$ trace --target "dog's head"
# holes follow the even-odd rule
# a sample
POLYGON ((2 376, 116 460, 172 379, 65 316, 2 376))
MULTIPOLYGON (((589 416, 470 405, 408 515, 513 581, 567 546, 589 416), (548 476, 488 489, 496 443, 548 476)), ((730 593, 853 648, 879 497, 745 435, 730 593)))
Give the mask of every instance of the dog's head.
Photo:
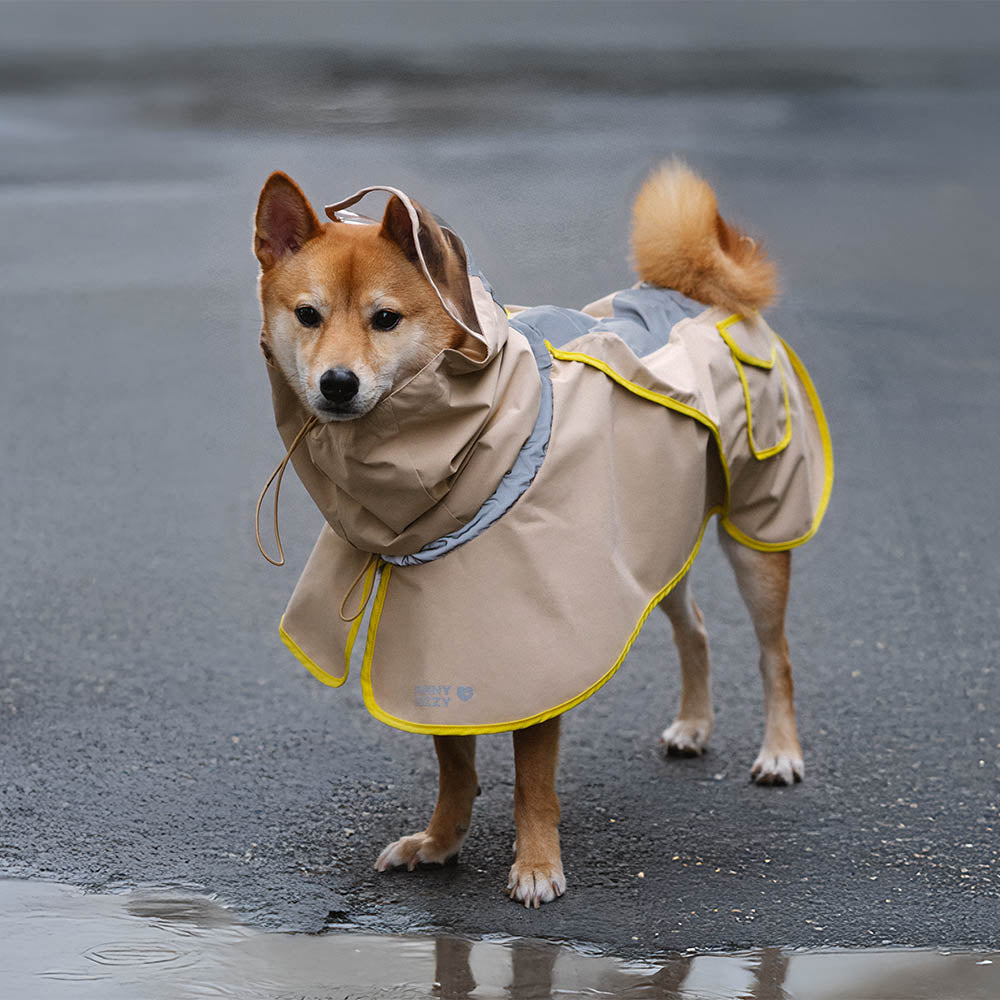
POLYGON ((263 317, 261 347, 269 361, 279 367, 309 413, 326 422, 360 418, 444 350, 449 348, 480 356, 483 345, 454 317, 475 316, 466 273, 466 257, 460 241, 415 202, 409 201, 417 216, 415 221, 406 203, 394 195, 389 199, 381 224, 353 224, 339 220, 331 211, 331 222, 321 223, 298 186, 284 173, 272 173, 262 190, 255 215, 254 252, 261 266, 260 295, 263 317))

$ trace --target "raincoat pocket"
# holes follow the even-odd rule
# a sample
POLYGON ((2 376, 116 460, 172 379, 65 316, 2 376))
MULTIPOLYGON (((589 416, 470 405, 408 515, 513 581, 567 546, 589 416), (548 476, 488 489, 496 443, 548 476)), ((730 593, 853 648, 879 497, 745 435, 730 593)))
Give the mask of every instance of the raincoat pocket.
POLYGON ((787 379, 775 335, 765 327, 747 323, 741 314, 735 314, 715 325, 729 348, 732 361, 739 377, 745 402, 747 438, 751 454, 758 460, 765 460, 783 451, 791 441, 792 427, 787 379))

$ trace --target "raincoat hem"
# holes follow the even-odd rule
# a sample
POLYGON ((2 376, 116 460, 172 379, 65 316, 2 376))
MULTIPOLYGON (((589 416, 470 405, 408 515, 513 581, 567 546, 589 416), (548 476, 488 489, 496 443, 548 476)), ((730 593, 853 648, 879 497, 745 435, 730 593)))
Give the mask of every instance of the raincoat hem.
POLYGON ((370 676, 377 630, 387 587, 389 566, 380 585, 372 615, 361 678, 364 701, 371 715, 388 726, 411 733, 434 735, 483 735, 516 730, 539 724, 567 712, 593 695, 611 679, 621 666, 650 614, 688 572, 699 550, 708 521, 722 510, 715 506, 706 513, 693 549, 681 568, 667 584, 656 593, 647 605, 628 638, 621 652, 609 670, 581 693, 558 705, 526 718, 509 722, 478 725, 438 725, 430 723, 413 723, 385 712, 375 701, 370 676))
MULTIPOLYGON (((780 542, 765 542, 746 535, 728 519, 730 473, 723 453, 719 430, 714 421, 698 409, 629 381, 605 362, 589 355, 558 349, 546 342, 550 354, 558 360, 580 362, 596 368, 630 392, 686 415, 707 427, 715 438, 726 484, 726 503, 709 509, 704 519, 695 545, 680 570, 649 602, 629 636, 622 651, 608 671, 581 693, 562 703, 525 718, 499 723, 476 725, 446 725, 412 722, 392 715, 381 708, 375 699, 371 678, 378 628, 386 599, 392 564, 382 563, 367 633, 361 672, 361 684, 365 705, 372 716, 391 727, 413 733, 440 735, 481 735, 515 730, 535 725, 562 714, 589 698, 611 679, 624 661, 648 616, 689 570, 699 550, 708 521, 718 513, 723 529, 738 542, 760 551, 785 551, 805 543, 816 533, 825 514, 831 493, 834 471, 832 448, 828 425, 817 392, 802 362, 783 339, 779 337, 793 368, 805 390, 819 429, 824 459, 824 482, 810 530, 798 538, 780 542)), ((330 674, 312 661, 285 629, 283 616, 279 630, 281 639, 300 663, 321 682, 332 687, 341 687, 348 679, 350 660, 361 623, 360 616, 353 624, 345 647, 345 671, 340 677, 330 674)), ((370 569, 364 584, 366 603, 371 594, 374 573, 370 569)))
MULTIPOLYGON (((719 428, 711 418, 696 408, 632 382, 622 376, 603 360, 582 353, 561 350, 546 342, 549 352, 558 360, 573 361, 589 365, 601 371, 618 384, 641 397, 688 415, 708 428, 714 437, 725 481, 726 497, 720 520, 727 533, 742 544, 759 551, 784 551, 800 546, 813 537, 818 530, 825 515, 831 494, 834 475, 834 461, 829 429, 818 394, 804 365, 784 339, 778 336, 796 374, 802 382, 815 417, 822 443, 824 467, 824 483, 819 501, 814 512, 810 530, 797 538, 775 542, 762 541, 745 534, 728 519, 731 489, 730 471, 723 447, 719 428)), ((782 368, 781 372, 785 394, 787 414, 787 382, 782 368)), ((739 350, 724 337, 735 358, 739 350)), ((775 454, 785 446, 778 442, 782 446, 766 454, 775 454)), ((786 418, 790 436, 791 423, 789 414, 786 418)), ((747 394, 748 429, 750 408, 747 394)), ((756 458, 765 458, 765 453, 755 454, 756 458)), ((759 363, 765 359, 753 359, 759 363)))
POLYGON ((284 628, 284 617, 283 615, 279 625, 279 635, 282 641, 296 659, 318 680, 327 686, 336 687, 342 686, 348 680, 348 672, 345 668, 345 673, 339 678, 322 669, 309 658, 284 628))
POLYGON ((813 515, 812 525, 807 533, 795 539, 779 542, 764 542, 747 535, 730 522, 725 514, 720 518, 720 522, 729 535, 742 544, 759 551, 786 551, 804 544, 816 534, 825 516, 832 490, 834 475, 834 462, 832 444, 828 424, 817 392, 807 370, 797 355, 782 338, 778 337, 784 348, 795 372, 803 386, 814 414, 822 443, 824 467, 824 481, 821 495, 813 515))

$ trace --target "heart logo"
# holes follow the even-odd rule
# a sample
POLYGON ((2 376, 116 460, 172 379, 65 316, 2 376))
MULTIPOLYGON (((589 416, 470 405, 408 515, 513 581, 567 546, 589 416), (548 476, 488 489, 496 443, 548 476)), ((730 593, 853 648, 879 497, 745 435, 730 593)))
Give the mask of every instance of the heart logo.
POLYGON ((472 698, 474 694, 474 688, 471 686, 458 686, 456 692, 459 698, 464 702, 466 702, 472 698))

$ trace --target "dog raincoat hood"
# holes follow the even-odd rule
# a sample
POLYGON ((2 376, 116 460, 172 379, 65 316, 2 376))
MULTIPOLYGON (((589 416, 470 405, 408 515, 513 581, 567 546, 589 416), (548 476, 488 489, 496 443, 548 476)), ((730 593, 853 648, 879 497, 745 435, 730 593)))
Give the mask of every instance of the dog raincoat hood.
MULTIPOLYGON (((355 548, 383 555, 407 555, 466 524, 496 489, 495 469, 502 474, 511 466, 538 418, 540 387, 536 363, 528 342, 509 329, 504 308, 495 302, 486 281, 470 266, 462 243, 446 228, 440 228, 460 269, 449 284, 432 277, 421 246, 421 229, 430 223, 429 216, 403 193, 391 188, 367 188, 325 210, 337 221, 364 223, 359 215, 336 215, 372 191, 385 191, 401 199, 410 217, 421 270, 449 314, 481 347, 476 353, 447 349, 384 399, 362 419, 316 424, 291 455, 295 470, 333 529, 355 548)), ((279 370, 269 365, 277 424, 288 447, 309 416, 279 370)))
POLYGON ((431 225, 426 211, 394 188, 371 187, 327 208, 329 217, 348 222, 345 210, 373 190, 395 194, 407 208, 421 271, 453 318, 481 349, 444 351, 359 420, 310 424, 310 416, 277 368, 268 364, 276 421, 299 477, 327 521, 289 602, 279 631, 288 648, 320 681, 336 687, 346 682, 356 645, 361 653, 361 683, 366 705, 378 719, 407 731, 434 733, 486 733, 529 726, 566 711, 593 693, 616 672, 649 613, 689 569, 709 517, 720 513, 723 527, 742 543, 764 550, 790 549, 813 536, 823 516, 832 484, 832 451, 820 402, 802 364, 759 316, 730 315, 666 289, 641 286, 607 296, 579 311, 546 306, 523 310, 500 306, 458 237, 443 225, 439 229, 460 267, 447 281, 435 280, 421 247, 431 225), (356 615, 344 615, 345 596, 360 582, 356 615))

